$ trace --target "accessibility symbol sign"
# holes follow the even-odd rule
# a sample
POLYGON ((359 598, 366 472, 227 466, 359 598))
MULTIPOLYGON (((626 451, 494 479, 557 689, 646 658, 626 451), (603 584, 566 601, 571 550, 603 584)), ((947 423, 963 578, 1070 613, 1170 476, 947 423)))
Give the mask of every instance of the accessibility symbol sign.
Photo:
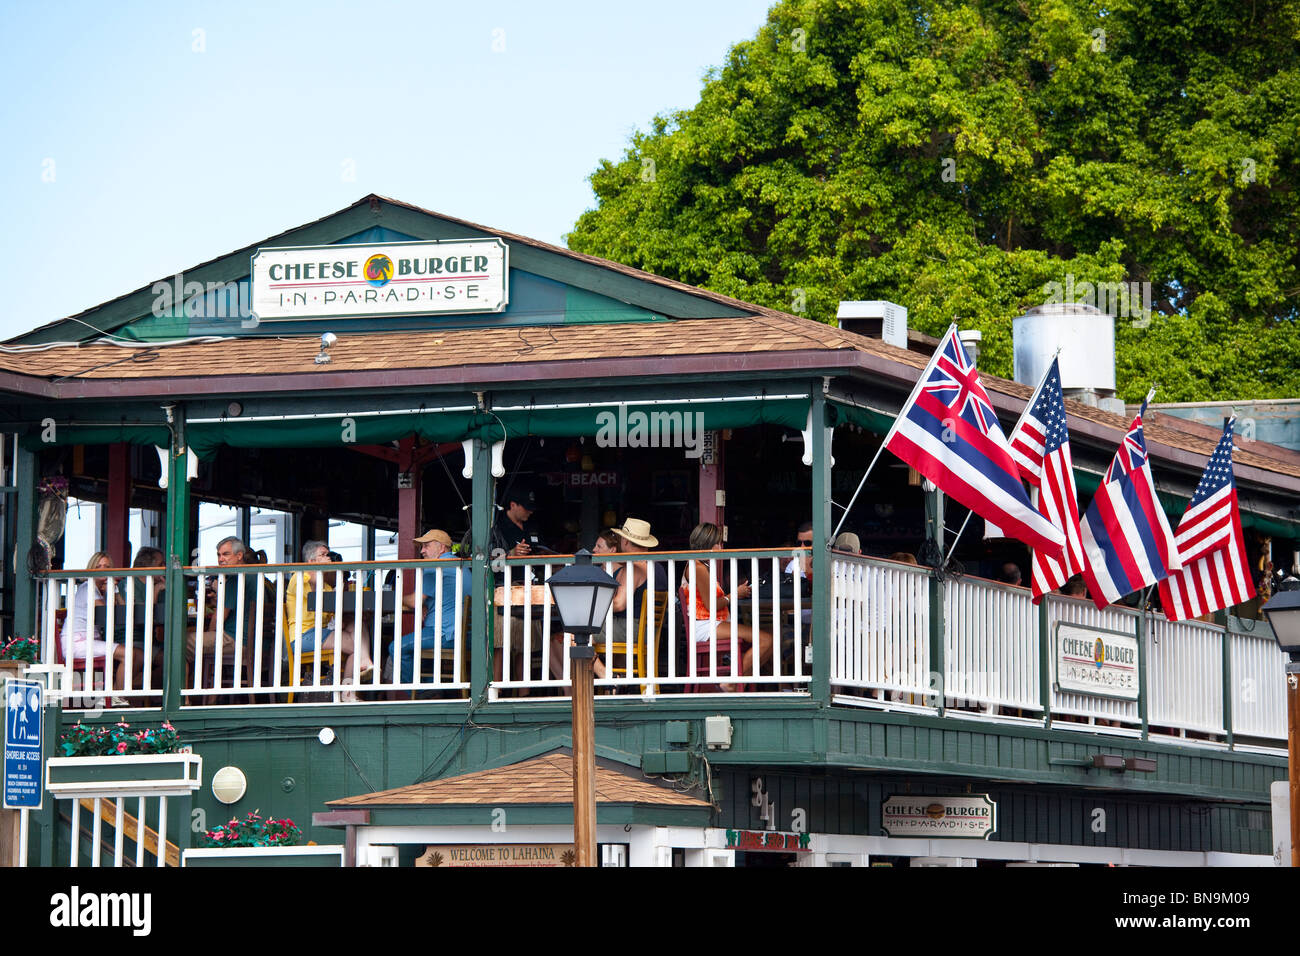
POLYGON ((38 681, 11 679, 4 686, 5 718, 3 805, 5 809, 28 808, 33 810, 42 806, 42 747, 41 716, 42 688, 38 681))

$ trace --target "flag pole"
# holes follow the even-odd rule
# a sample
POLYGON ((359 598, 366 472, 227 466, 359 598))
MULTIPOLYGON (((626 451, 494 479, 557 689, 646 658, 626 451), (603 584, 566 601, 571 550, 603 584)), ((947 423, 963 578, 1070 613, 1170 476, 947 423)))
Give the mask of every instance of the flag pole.
MULTIPOLYGON (((939 357, 939 349, 937 348, 920 374, 912 390, 874 456, 836 526, 829 537, 827 547, 835 540, 851 509, 883 451, 896 430, 903 413, 909 408, 939 357)), ((940 340, 940 343, 958 327, 954 321, 940 340)))
MULTIPOLYGON (((1024 407, 1020 416, 1008 437, 1008 445, 1030 410, 1036 402, 1051 370, 1050 364, 1024 407)), ((945 567, 951 558, 974 512, 969 509, 967 516, 956 536, 944 560, 945 567)), ((1058 347, 1053 357, 1053 363, 1058 357, 1062 347, 1058 347)))

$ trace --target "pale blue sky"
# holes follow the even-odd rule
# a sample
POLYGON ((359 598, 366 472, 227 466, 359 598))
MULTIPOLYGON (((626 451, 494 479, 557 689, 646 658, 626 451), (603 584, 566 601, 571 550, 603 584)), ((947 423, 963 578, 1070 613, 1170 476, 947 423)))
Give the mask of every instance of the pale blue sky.
POLYGON ((655 4, 565 0, 522 2, 113 2, 22 3, 0 0, 0 138, 0 288, 4 289, 0 339, 67 316, 234 249, 330 213, 373 191, 475 222, 557 243, 594 199, 586 179, 602 158, 615 158, 655 114, 693 106, 706 70, 722 63, 731 44, 755 35, 772 0, 656 0, 655 4))

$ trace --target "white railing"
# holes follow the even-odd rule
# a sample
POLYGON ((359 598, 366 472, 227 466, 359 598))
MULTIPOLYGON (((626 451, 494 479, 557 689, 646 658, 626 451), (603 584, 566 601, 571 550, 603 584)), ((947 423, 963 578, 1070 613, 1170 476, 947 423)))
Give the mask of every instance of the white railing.
MULTIPOLYGON (((631 690, 647 698, 664 693, 722 692, 723 684, 737 692, 801 689, 811 677, 805 654, 809 641, 808 600, 797 587, 781 588, 783 567, 791 554, 784 551, 637 553, 597 558, 608 574, 621 576, 623 609, 611 612, 603 632, 593 642, 597 650, 596 687, 631 690), (695 612, 700 562, 704 563, 711 581, 725 580, 727 589, 721 597, 716 590, 700 601, 704 614, 695 612), (696 640, 695 621, 719 621, 712 639, 696 640), (751 650, 753 632, 759 632, 763 654, 751 650), (744 583, 752 585, 742 598, 744 583)), ((518 690, 566 695, 569 688, 572 635, 561 632, 545 584, 552 572, 572 559, 558 557, 507 560, 494 599, 494 631, 499 654, 493 691, 518 690)))
POLYGON ((1195 621, 1169 622, 1162 614, 1148 615, 1146 658, 1147 720, 1152 733, 1188 730, 1211 734, 1224 734, 1222 645, 1224 629, 1195 621))
POLYGON ((167 839, 167 796, 124 796, 113 798, 62 795, 56 798, 60 807, 67 805, 70 819, 68 867, 79 867, 83 851, 81 840, 89 839, 90 866, 96 868, 107 865, 115 867, 132 866, 136 867, 178 865, 179 861, 167 839), (112 849, 106 861, 104 851, 104 822, 113 829, 112 849), (134 854, 128 857, 126 843, 128 830, 134 831, 134 854), (85 809, 91 819, 83 824, 83 801, 92 804, 85 809), (82 831, 86 825, 91 829, 88 835, 82 831), (147 826, 151 820, 155 828, 147 826), (153 813, 148 812, 152 805, 153 813))
POLYGON ((1257 622, 1263 633, 1231 632, 1229 636, 1232 702, 1232 725, 1234 734, 1282 740, 1287 738, 1285 655, 1263 622, 1257 622))
POLYGON ((119 570, 50 572, 38 581, 37 630, 41 640, 41 664, 64 670, 64 677, 51 692, 64 694, 64 708, 96 710, 108 706, 154 706, 161 703, 162 627, 165 618, 163 604, 156 597, 162 581, 161 570, 119 570))
POLYGON ((866 691, 878 701, 921 704, 931 691, 929 585, 927 570, 909 565, 837 555, 832 558, 832 654, 831 685, 838 691, 866 691))
POLYGON ((1028 589, 976 579, 961 578, 948 581, 944 589, 945 619, 944 696, 955 707, 981 706, 991 713, 998 707, 1042 712, 1041 696, 1038 612, 1028 589))
POLYGON ((198 595, 190 627, 193 655, 187 654, 184 696, 192 702, 249 702, 261 694, 301 703, 328 695, 327 703, 410 697, 416 692, 469 690, 466 603, 471 571, 465 561, 440 560, 431 562, 379 562, 333 565, 243 566, 186 570, 196 578, 198 595), (360 591, 347 581, 349 571, 362 580, 360 591), (391 588, 383 587, 389 571, 394 571, 391 588), (303 641, 304 632, 314 630, 314 641, 303 641), (449 647, 441 637, 445 627, 452 640, 449 647), (363 669, 363 657, 372 663, 363 669))
MULTIPOLYGON (((1090 600, 1052 595, 1045 598, 1048 605, 1048 618, 1049 660, 1055 660, 1055 643, 1058 623, 1065 623, 1117 632, 1137 638, 1137 611, 1111 606, 1099 611, 1090 600)), ((1090 721, 1105 721, 1118 725, 1141 726, 1138 702, 1059 690, 1053 672, 1051 684, 1051 711, 1054 716, 1059 714, 1084 718, 1090 721)), ((1069 730, 1070 720, 1057 725, 1069 730)))

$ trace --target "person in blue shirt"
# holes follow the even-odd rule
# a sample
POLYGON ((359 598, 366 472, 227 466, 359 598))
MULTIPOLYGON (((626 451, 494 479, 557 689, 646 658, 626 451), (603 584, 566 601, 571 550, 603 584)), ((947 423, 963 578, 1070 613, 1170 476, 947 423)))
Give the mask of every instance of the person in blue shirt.
MULTIPOLYGON (((439 639, 443 648, 450 650, 454 647, 456 624, 464 598, 471 590, 471 574, 468 568, 461 570, 459 589, 457 585, 457 565, 450 564, 444 568, 426 568, 420 570, 423 605, 423 620, 420 633, 420 646, 422 650, 435 650, 439 639), (437 579, 440 574, 442 580, 441 627, 438 622, 437 579)), ((423 536, 413 539, 419 548, 421 560, 455 560, 450 536, 444 531, 432 528, 423 536)), ((407 683, 413 681, 415 648, 415 632, 401 636, 398 649, 400 682, 407 683)), ((415 594, 413 589, 403 599, 403 607, 415 609, 415 594)))

